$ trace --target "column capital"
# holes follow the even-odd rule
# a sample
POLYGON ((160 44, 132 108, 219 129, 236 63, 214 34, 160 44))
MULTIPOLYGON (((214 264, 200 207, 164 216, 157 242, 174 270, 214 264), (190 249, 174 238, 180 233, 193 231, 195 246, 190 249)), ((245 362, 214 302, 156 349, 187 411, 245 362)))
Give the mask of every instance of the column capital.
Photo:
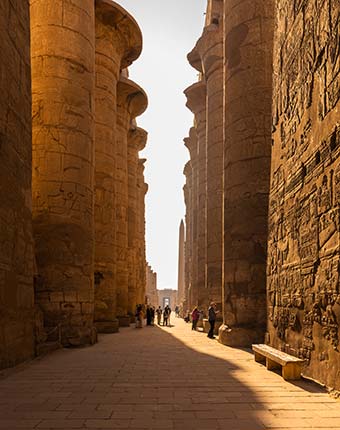
POLYGON ((148 134, 147 131, 142 128, 138 127, 134 127, 136 128, 130 128, 128 135, 128 143, 129 147, 130 147, 138 152, 144 149, 146 145, 147 141, 148 134))
POLYGON ((200 113, 206 106, 206 83, 203 81, 198 81, 184 90, 184 93, 187 98, 186 106, 196 115, 200 113))
POLYGON ((133 81, 121 75, 117 87, 117 92, 118 104, 122 103, 128 105, 128 109, 133 119, 141 115, 146 109, 148 105, 148 99, 146 94, 144 90, 138 85, 133 81))
POLYGON ((124 48, 123 55, 121 61, 121 68, 125 68, 131 65, 140 55, 142 51, 143 41, 141 29, 135 20, 125 9, 115 2, 111 0, 95 0, 96 13, 96 17, 101 20, 104 25, 111 26, 114 30, 118 32, 122 40, 124 48))

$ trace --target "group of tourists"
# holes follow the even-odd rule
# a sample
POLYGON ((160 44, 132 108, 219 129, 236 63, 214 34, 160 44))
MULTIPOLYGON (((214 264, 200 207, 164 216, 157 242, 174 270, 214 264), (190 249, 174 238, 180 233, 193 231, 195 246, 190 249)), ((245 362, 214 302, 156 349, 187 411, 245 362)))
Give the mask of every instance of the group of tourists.
MULTIPOLYGON (((198 321, 203 320, 204 314, 203 310, 199 310, 197 306, 195 306, 191 313, 187 311, 184 319, 188 324, 191 320, 192 326, 192 330, 197 330, 198 321)), ((208 334, 208 338, 215 339, 214 332, 217 314, 220 312, 216 309, 216 304, 215 302, 211 302, 209 307, 208 310, 208 321, 210 326, 208 334)))
POLYGON ((160 325, 161 325, 162 319, 163 316, 163 326, 170 326, 170 323, 171 309, 169 305, 166 305, 163 311, 160 305, 156 311, 157 317, 157 324, 160 325))
POLYGON ((146 326, 154 326, 155 322, 155 315, 157 318, 157 325, 170 326, 171 307, 167 304, 163 310, 160 305, 157 309, 151 305, 142 305, 140 304, 136 306, 135 317, 136 328, 142 328, 144 319, 146 319, 146 326))

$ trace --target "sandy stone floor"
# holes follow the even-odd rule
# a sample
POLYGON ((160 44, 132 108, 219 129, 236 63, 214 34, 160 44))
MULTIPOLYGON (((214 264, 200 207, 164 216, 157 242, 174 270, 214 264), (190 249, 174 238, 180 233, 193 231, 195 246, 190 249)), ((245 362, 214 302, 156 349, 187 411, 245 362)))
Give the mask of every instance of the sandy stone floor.
POLYGON ((277 374, 266 370, 264 366, 255 363, 250 352, 225 347, 201 333, 191 331, 190 326, 179 319, 173 318, 174 327, 146 327, 141 330, 130 328, 122 329, 119 334, 101 336, 100 342, 93 347, 75 350, 60 350, 48 356, 16 369, 0 380, 0 429, 93 429, 152 429, 205 430, 224 429, 232 430, 289 429, 340 429, 340 402, 333 399, 318 386, 308 381, 293 383, 286 382, 277 374))

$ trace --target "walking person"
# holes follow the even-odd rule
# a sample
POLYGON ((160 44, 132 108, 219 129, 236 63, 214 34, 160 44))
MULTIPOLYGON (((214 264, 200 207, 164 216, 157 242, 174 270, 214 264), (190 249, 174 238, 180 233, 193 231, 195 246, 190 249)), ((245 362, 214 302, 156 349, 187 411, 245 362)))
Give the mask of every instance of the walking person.
POLYGON ((191 314, 192 326, 192 330, 196 330, 197 328, 197 324, 199 320, 200 313, 197 307, 197 305, 193 310, 191 314))
POLYGON ((136 320, 136 328, 142 328, 143 324, 143 317, 144 317, 142 309, 142 305, 139 304, 138 306, 137 304, 135 316, 136 320))
POLYGON ((213 302, 212 301, 208 310, 208 318, 210 326, 210 329, 208 335, 209 338, 213 339, 215 338, 214 333, 215 324, 216 320, 216 315, 220 312, 216 310, 216 304, 213 302))
POLYGON ((151 314, 151 325, 154 326, 155 312, 155 307, 153 306, 152 305, 150 310, 151 314))

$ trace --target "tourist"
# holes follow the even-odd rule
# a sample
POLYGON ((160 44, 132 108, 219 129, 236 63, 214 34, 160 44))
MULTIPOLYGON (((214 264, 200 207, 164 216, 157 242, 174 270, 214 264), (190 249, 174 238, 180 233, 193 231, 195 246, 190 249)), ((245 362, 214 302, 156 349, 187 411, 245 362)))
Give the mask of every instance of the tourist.
POLYGON ((151 316, 151 325, 154 326, 155 312, 155 307, 153 306, 152 305, 150 310, 151 316))
POLYGON ((163 326, 166 325, 166 326, 170 325, 170 318, 171 310, 169 306, 170 305, 166 305, 166 306, 163 312, 163 326))
POLYGON ((179 308, 177 304, 175 307, 175 313, 176 317, 179 317, 179 308))
POLYGON ((200 313, 197 307, 197 305, 193 310, 191 314, 192 326, 192 330, 196 330, 197 329, 197 325, 200 315, 200 313))
POLYGON ((190 321, 190 313, 188 309, 186 312, 186 316, 184 317, 184 321, 187 323, 191 322, 190 321))
POLYGON ((156 311, 157 317, 157 324, 160 325, 161 323, 162 311, 161 306, 159 306, 156 311))
POLYGON ((135 316, 136 320, 136 328, 142 328, 143 326, 143 320, 144 316, 142 308, 142 305, 139 304, 138 306, 137 304, 135 316))
POLYGON ((152 321, 151 308, 148 304, 147 307, 146 312, 147 326, 151 326, 152 321))
POLYGON ((210 326, 209 332, 208 335, 209 338, 213 339, 215 338, 214 333, 214 329, 215 327, 216 315, 220 312, 216 310, 216 304, 213 302, 212 301, 208 310, 208 319, 210 326))

